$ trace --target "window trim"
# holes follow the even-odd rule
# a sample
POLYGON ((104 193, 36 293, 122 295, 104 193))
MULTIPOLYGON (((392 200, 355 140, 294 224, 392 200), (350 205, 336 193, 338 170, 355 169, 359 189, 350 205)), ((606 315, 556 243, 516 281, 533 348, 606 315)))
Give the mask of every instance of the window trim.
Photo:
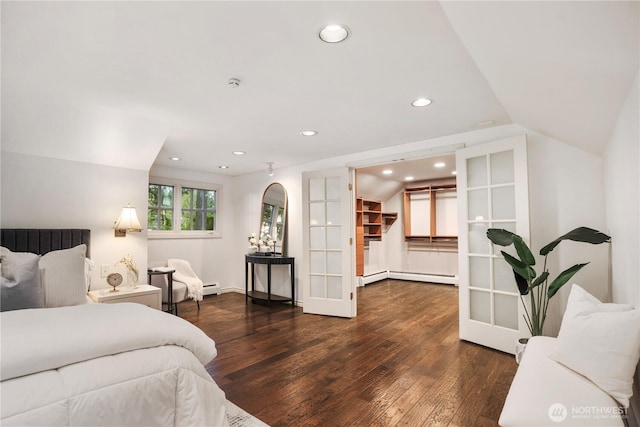
MULTIPOLYGON (((173 224, 173 228, 171 231, 165 230, 147 230, 148 239, 197 239, 218 238, 222 238, 222 214, 221 203, 223 190, 222 185, 218 184, 151 176, 150 175, 147 187, 152 184, 174 186, 173 209, 174 213, 173 224), (181 198, 175 195, 182 195, 182 187, 216 191, 215 220, 216 230, 212 231, 208 230, 181 230, 182 211, 181 198)), ((147 202, 146 213, 148 216, 148 204, 147 202)))

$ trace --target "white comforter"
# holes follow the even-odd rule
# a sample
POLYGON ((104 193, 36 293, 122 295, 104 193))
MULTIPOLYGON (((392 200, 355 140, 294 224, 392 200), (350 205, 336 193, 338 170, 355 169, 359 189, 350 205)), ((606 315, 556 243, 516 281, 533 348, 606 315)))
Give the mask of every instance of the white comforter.
POLYGON ((202 366, 216 356, 215 343, 199 329, 180 318, 137 304, 118 304, 92 304, 70 307, 9 311, 1 314, 1 425, 10 425, 226 425, 225 396, 202 366))

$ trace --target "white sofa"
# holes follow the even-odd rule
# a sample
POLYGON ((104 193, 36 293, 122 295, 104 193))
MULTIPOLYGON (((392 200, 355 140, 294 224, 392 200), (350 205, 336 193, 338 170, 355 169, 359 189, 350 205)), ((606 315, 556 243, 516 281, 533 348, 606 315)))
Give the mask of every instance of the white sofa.
MULTIPOLYGON (((498 424, 503 427, 544 426, 625 426, 625 421, 617 402, 588 379, 548 357, 554 350, 556 338, 540 336, 530 338, 505 402, 498 424)), ((637 425, 637 420, 630 421, 629 426, 637 425)), ((635 394, 630 405, 634 406, 635 394)))

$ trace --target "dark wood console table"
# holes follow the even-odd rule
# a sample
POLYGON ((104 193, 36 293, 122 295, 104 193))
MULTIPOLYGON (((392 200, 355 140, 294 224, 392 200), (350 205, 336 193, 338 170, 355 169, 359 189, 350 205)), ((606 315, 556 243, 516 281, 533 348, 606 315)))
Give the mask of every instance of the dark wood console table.
POLYGON ((271 301, 286 302, 291 301, 293 307, 295 307, 295 271, 294 258, 275 255, 271 256, 247 254, 245 257, 245 302, 250 298, 254 300, 266 301, 269 306, 271 301), (291 298, 271 294, 271 265, 290 265, 291 289, 291 298), (255 291, 255 264, 263 264, 267 266, 267 292, 255 291), (251 272, 251 290, 249 290, 249 265, 251 272))

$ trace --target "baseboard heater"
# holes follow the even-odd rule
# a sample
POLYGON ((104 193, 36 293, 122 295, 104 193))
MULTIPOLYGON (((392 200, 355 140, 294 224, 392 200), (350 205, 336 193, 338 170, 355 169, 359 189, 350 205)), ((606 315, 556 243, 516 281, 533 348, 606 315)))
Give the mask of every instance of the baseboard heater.
POLYGON ((389 278, 388 271, 383 271, 379 272, 373 273, 359 277, 359 281, 358 285, 360 286, 364 286, 368 284, 389 278))
POLYGON ((217 283, 212 283, 210 284, 204 284, 203 289, 203 295, 210 295, 214 294, 219 295, 221 294, 221 288, 219 284, 217 283))
POLYGON ((449 275, 426 273, 413 273, 390 271, 389 274, 389 278, 393 279, 414 281, 434 283, 447 284, 458 285, 458 277, 455 275, 449 275))
POLYGON ((446 275, 427 273, 412 273, 392 271, 382 271, 361 276, 358 278, 359 282, 358 285, 362 286, 382 280, 389 279, 405 280, 422 282, 458 285, 458 277, 454 275, 446 275))

